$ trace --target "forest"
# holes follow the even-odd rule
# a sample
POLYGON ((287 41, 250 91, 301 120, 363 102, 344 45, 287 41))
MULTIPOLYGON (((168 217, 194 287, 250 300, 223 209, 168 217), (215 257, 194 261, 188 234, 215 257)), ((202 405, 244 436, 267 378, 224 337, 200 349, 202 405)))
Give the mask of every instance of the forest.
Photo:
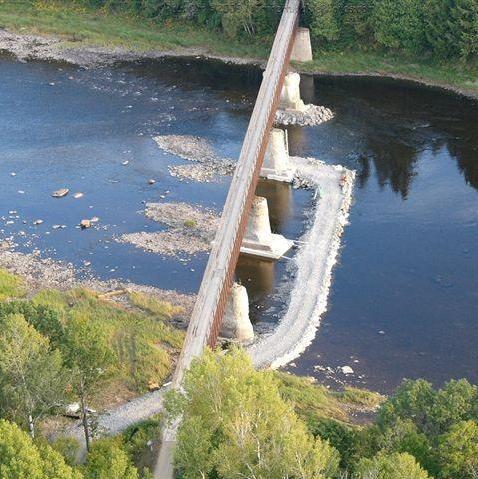
MULTIPOLYGON (((474 0, 306 0, 304 4, 304 24, 309 27, 316 47, 328 49, 349 49, 397 51, 416 56, 425 55, 437 61, 454 60, 465 62, 475 60, 478 54, 478 3, 474 0)), ((229 38, 237 38, 255 36, 269 38, 273 35, 284 5, 284 0, 250 0, 242 2, 215 0, 80 0, 90 6, 113 10, 120 10, 161 21, 169 19, 184 19, 214 30, 222 30, 229 38)))

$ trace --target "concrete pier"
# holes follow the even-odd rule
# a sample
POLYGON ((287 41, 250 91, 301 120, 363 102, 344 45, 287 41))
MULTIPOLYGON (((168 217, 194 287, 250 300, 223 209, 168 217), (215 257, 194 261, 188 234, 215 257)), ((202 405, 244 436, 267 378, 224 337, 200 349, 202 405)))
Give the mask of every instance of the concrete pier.
POLYGON ((292 166, 289 160, 289 152, 287 131, 285 130, 274 128, 270 134, 270 138, 260 175, 262 177, 273 180, 287 182, 291 183, 294 177, 295 170, 292 166))
POLYGON ((238 283, 234 283, 231 289, 228 299, 225 313, 220 332, 220 336, 238 341, 242 344, 250 344, 254 339, 254 331, 249 316, 249 302, 246 288, 238 283))
POLYGON ((281 99, 280 108, 286 110, 290 110, 302 112, 306 109, 305 103, 302 101, 300 91, 300 83, 301 79, 299 74, 295 72, 291 72, 285 76, 284 85, 281 94, 281 99))
POLYGON ((282 257, 293 245, 293 241, 287 240, 284 236, 272 233, 270 223, 267 201, 265 198, 255 196, 250 214, 248 223, 241 248, 241 253, 260 257, 265 259, 276 260, 282 257))
POLYGON ((313 61, 312 45, 311 44, 310 31, 308 28, 300 27, 297 30, 294 44, 291 56, 291 61, 304 62, 313 61))

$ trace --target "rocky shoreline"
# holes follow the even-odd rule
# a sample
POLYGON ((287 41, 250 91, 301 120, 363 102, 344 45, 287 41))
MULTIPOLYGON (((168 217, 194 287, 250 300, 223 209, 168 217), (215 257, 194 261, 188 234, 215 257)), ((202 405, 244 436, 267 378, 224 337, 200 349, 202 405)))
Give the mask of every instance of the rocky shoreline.
POLYGON ((178 326, 185 327, 189 320, 195 301, 195 295, 180 293, 174 290, 163 290, 155 287, 119 280, 111 280, 105 281, 97 279, 88 269, 75 269, 71 263, 66 263, 47 258, 42 258, 34 254, 16 252, 6 248, 0 248, 0 267, 23 278, 29 296, 33 296, 43 289, 54 289, 65 291, 77 288, 87 288, 101 295, 106 295, 112 300, 122 304, 128 305, 128 292, 133 291, 140 292, 151 296, 161 301, 165 301, 183 308, 183 312, 175 320, 178 326))

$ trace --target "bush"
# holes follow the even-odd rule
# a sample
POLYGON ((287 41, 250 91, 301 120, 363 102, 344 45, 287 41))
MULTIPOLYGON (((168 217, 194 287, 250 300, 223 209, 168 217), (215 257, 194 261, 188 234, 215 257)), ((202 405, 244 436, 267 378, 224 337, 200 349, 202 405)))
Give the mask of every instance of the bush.
POLYGON ((126 453, 122 448, 121 444, 118 440, 112 439, 105 439, 94 442, 91 451, 88 455, 87 462, 85 469, 85 479, 138 479, 138 471, 132 464, 130 459, 126 453))
POLYGON ((336 16, 335 4, 334 0, 310 0, 306 3, 305 10, 305 20, 310 29, 312 38, 315 43, 322 46, 339 38, 339 27, 336 16))
POLYGON ((372 21, 375 38, 379 45, 394 50, 402 50, 406 52, 416 54, 422 52, 426 45, 423 0, 375 0, 372 16, 372 21))
POLYGON ((473 421, 464 421, 454 425, 447 434, 443 435, 440 439, 439 454, 441 465, 440 477, 446 478, 451 477, 454 479, 475 479, 478 475, 478 424, 473 421))
POLYGON ((395 453, 390 455, 380 454, 372 459, 362 459, 359 463, 357 470, 360 477, 374 479, 429 479, 428 474, 419 466, 414 457, 406 453, 395 453))

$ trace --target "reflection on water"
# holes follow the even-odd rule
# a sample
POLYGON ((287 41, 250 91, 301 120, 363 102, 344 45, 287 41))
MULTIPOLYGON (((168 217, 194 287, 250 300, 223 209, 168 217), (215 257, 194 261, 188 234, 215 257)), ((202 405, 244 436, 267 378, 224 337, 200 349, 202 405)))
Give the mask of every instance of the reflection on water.
POLYGON ((316 101, 334 109, 337 117, 326 125, 288 134, 292 153, 302 156, 315 156, 328 162, 344 164, 358 172, 354 201, 339 264, 335 269, 329 308, 316 339, 297 363, 298 371, 325 379, 314 366, 319 365, 335 367, 351 365, 356 374, 348 379, 339 373, 336 379, 389 391, 405 377, 424 377, 439 383, 453 377, 466 377, 478 383, 478 252, 478 104, 443 93, 392 82, 362 79, 315 79, 316 101))

